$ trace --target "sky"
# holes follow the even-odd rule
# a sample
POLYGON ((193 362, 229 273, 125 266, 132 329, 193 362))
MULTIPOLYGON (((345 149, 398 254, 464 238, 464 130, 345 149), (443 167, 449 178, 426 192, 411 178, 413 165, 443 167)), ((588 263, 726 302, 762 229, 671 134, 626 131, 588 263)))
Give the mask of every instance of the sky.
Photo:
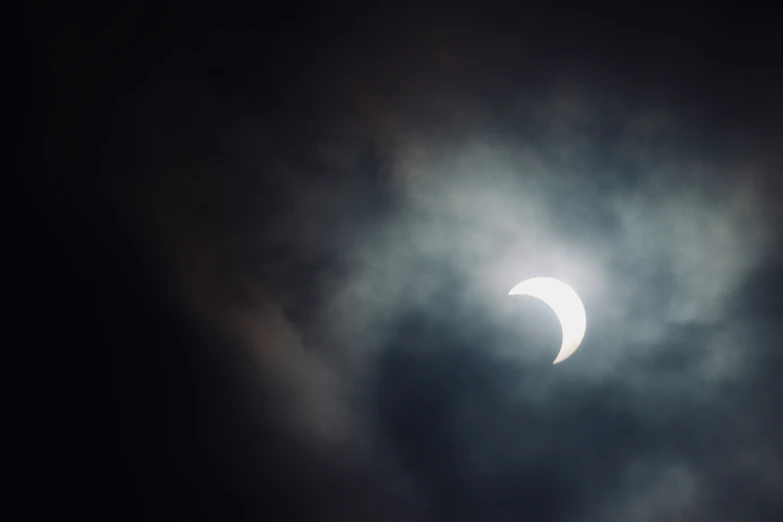
POLYGON ((389 6, 374 12, 333 5, 268 17, 209 12, 122 11, 20 18, 20 61, 30 66, 40 103, 29 103, 19 139, 31 152, 22 193, 34 195, 14 230, 23 336, 9 381, 9 472, 18 489, 10 508, 20 521, 69 512, 79 518, 361 520, 722 521, 778 520, 783 510, 783 424, 778 411, 783 269, 780 254, 781 77, 775 66, 776 30, 770 18, 755 13, 658 8, 564 12, 543 8, 389 6), (506 296, 515 283, 536 276, 557 277, 576 289, 588 313, 586 337, 572 358, 553 366, 562 334, 554 312, 533 298, 506 296))

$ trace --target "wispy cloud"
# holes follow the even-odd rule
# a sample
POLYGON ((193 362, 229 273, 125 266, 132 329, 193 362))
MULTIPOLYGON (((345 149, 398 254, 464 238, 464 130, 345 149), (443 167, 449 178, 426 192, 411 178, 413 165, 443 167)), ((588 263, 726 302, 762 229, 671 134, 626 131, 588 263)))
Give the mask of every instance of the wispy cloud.
MULTIPOLYGON (((741 474, 769 503, 781 478, 767 463, 779 458, 764 430, 741 427, 762 424, 769 409, 747 409, 754 392, 746 388, 776 335, 755 317, 739 313, 747 279, 766 263, 771 241, 769 203, 758 183, 758 165, 731 163, 688 142, 695 131, 667 107, 636 107, 624 99, 571 86, 535 95, 524 91, 502 103, 451 91, 423 117, 418 106, 438 96, 418 82, 419 104, 364 92, 364 121, 337 126, 320 138, 301 138, 308 157, 261 162, 278 196, 272 212, 245 212, 245 219, 221 220, 203 212, 204 202, 218 198, 204 186, 185 196, 176 188, 189 177, 181 174, 146 207, 172 260, 185 299, 200 316, 241 337, 274 390, 292 430, 327 460, 385 470, 385 479, 368 482, 385 500, 400 494, 414 505, 404 516, 442 501, 444 489, 478 507, 497 494, 478 489, 502 479, 525 487, 547 475, 560 496, 538 500, 497 493, 510 512, 530 513, 535 503, 561 503, 582 520, 671 520, 723 515, 707 508, 726 475, 741 474), (589 323, 583 347, 554 373, 550 365, 559 344, 555 322, 545 309, 506 297, 508 289, 523 278, 540 275, 559 277, 573 286, 585 301, 589 323), (440 424, 407 426, 411 441, 400 443, 376 401, 384 386, 398 386, 403 409, 427 403, 440 424), (404 444, 430 447, 441 468, 411 469, 404 444), (407 335, 400 325, 413 316, 430 327, 428 335, 407 335), (398 351, 398 375, 384 377, 379 361, 398 351), (401 484, 396 494, 385 491, 380 482, 401 484)), ((246 137, 232 159, 193 167, 206 171, 246 163, 257 169, 253 139, 246 137)), ((244 194, 236 199, 253 207, 254 197, 244 194)))

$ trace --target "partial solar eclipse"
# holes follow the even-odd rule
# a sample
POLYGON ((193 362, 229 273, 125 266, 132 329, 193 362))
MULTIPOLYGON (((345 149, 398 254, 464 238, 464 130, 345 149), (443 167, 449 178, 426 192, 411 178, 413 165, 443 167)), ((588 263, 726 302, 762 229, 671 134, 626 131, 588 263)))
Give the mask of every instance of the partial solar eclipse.
POLYGON ((528 295, 539 299, 548 305, 554 312, 558 318, 562 331, 562 344, 559 352, 553 364, 557 364, 567 359, 575 352, 582 342, 586 329, 586 313, 582 302, 579 296, 571 287, 556 279, 544 277, 538 277, 523 281, 515 286, 509 291, 509 295, 528 295))

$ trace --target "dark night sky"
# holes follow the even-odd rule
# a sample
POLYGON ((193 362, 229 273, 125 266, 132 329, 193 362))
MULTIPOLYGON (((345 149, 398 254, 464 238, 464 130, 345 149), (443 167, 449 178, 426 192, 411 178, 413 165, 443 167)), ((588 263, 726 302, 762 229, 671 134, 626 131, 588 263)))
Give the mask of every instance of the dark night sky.
POLYGON ((11 246, 10 301, 22 314, 7 325, 8 358, 3 366, 5 519, 144 520, 310 520, 773 521, 783 514, 783 420, 779 407, 783 276, 779 229, 783 127, 779 16, 752 10, 640 7, 576 11, 539 7, 498 7, 486 3, 442 9, 394 4, 373 12, 341 5, 239 13, 215 10, 129 8, 90 12, 25 9, 10 34, 12 147, 23 159, 7 187, 6 243, 11 246), (505 297, 516 282, 539 274, 561 278, 578 290, 588 313, 587 337, 575 356, 553 367, 561 332, 552 311, 534 300, 505 297))

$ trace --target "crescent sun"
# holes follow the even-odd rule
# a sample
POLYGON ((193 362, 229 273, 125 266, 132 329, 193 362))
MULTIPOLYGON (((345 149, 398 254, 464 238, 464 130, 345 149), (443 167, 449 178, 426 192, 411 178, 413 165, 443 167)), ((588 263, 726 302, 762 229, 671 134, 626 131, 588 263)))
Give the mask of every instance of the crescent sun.
POLYGON ((553 364, 557 364, 567 359, 575 352, 582 342, 586 329, 586 312, 580 297, 571 287, 556 279, 545 277, 538 277, 523 281, 515 286, 509 291, 509 295, 528 295, 539 299, 548 305, 555 313, 560 323, 562 331, 562 344, 559 352, 553 364))

